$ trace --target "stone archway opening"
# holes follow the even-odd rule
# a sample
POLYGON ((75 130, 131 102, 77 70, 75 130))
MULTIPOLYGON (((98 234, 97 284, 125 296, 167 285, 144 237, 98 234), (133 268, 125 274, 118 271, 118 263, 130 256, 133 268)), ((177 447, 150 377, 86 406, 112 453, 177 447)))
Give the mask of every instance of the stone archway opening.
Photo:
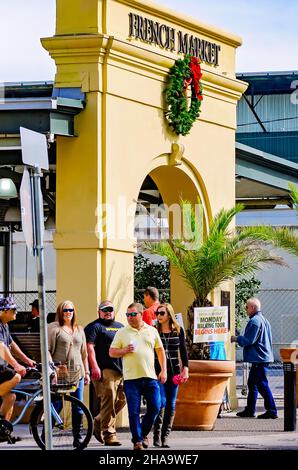
MULTIPOLYGON (((183 218, 181 206, 181 201, 188 201, 194 204, 200 204, 203 208, 201 212, 202 218, 202 232, 205 233, 208 222, 208 202, 204 201, 202 190, 198 181, 192 173, 188 174, 185 168, 181 167, 166 165, 162 165, 151 171, 144 179, 139 192, 136 211, 135 222, 135 235, 138 241, 138 253, 150 259, 150 262, 156 264, 165 263, 165 259, 154 255, 145 254, 142 250, 142 242, 146 240, 153 241, 157 241, 170 238, 181 238, 185 235, 183 225, 183 218)), ((173 305, 176 312, 180 312, 186 318, 187 307, 193 302, 193 294, 179 274, 169 266, 168 274, 169 276, 169 293, 163 291, 161 298, 170 301, 173 305)), ((148 283, 142 287, 144 289, 149 285, 148 283)), ((153 287, 161 287, 157 285, 153 287)))

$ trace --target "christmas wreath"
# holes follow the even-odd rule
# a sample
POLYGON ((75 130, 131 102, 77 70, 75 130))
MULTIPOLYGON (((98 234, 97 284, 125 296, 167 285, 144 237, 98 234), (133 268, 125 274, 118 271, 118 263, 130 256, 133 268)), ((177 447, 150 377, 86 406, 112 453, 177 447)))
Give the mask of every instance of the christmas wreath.
POLYGON ((170 75, 169 84, 166 93, 166 100, 169 111, 166 112, 169 124, 176 134, 180 134, 185 135, 189 133, 195 121, 198 117, 200 113, 201 102, 203 98, 202 93, 202 87, 201 80, 202 74, 200 64, 197 58, 188 55, 183 59, 178 59, 170 70, 170 75), (188 109, 187 90, 190 85, 191 87, 191 101, 188 109))

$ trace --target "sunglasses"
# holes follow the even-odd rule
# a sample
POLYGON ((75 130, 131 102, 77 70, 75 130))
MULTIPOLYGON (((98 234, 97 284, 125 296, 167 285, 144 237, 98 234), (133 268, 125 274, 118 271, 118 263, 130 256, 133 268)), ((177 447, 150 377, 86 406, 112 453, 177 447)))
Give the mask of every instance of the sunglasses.
POLYGON ((72 308, 67 308, 63 309, 63 312, 74 312, 74 309, 72 308))
POLYGON ((105 313, 110 313, 114 311, 114 308, 111 306, 106 306, 108 307, 99 308, 99 310, 105 313))
POLYGON ((156 313, 157 317, 158 315, 163 316, 168 312, 163 311, 159 311, 157 312, 156 313))
POLYGON ((136 317, 137 316, 139 312, 127 312, 126 315, 128 317, 136 317))

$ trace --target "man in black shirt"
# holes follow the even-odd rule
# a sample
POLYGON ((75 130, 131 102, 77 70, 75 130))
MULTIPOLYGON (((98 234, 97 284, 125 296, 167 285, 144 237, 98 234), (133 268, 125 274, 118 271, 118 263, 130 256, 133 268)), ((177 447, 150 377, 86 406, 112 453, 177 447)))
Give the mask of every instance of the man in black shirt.
POLYGON ((2 297, 0 300, 0 395, 2 399, 2 403, 0 409, 0 419, 10 420, 16 396, 10 392, 20 381, 22 377, 26 374, 26 368, 17 362, 12 353, 31 368, 36 364, 22 352, 18 346, 13 340, 9 332, 8 322, 16 319, 16 305, 11 297, 2 297), (7 367, 8 364, 11 368, 7 367))
POLYGON ((117 446, 121 445, 116 435, 116 416, 126 404, 125 396, 123 388, 122 365, 122 360, 117 358, 111 358, 109 355, 109 348, 117 331, 125 325, 115 321, 115 314, 113 304, 109 301, 105 300, 98 306, 98 319, 87 325, 85 331, 87 343, 88 357, 91 369, 91 377, 100 406, 100 412, 94 419, 94 434, 98 441, 110 446, 117 446))
MULTIPOLYGON (((31 314, 31 318, 29 321, 28 326, 28 330, 33 333, 39 333, 40 331, 40 319, 39 304, 39 300, 35 299, 32 303, 28 304, 32 306, 31 314)), ((48 324, 54 322, 55 320, 56 313, 55 312, 51 312, 47 314, 47 322, 48 324)))
POLYGON ((28 325, 28 330, 29 328, 30 332, 39 332, 40 330, 40 320, 39 307, 39 303, 38 299, 35 299, 31 304, 30 302, 31 308, 31 318, 28 325))

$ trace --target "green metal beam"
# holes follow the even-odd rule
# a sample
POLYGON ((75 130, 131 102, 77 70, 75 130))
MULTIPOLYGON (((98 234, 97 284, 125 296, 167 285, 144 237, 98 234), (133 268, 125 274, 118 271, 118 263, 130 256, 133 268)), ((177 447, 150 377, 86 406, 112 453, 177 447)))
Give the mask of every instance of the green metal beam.
POLYGON ((247 146, 242 144, 236 143, 236 174, 242 177, 273 187, 289 191, 288 182, 292 182, 298 186, 298 165, 294 163, 247 146))
MULTIPOLYGON (((4 146, 3 143, 5 141, 2 137, 0 140, 0 166, 12 166, 23 165, 22 158, 21 150, 21 146, 4 146)), ((49 147, 49 164, 56 164, 56 143, 51 143, 49 147)), ((0 173, 2 170, 0 167, 0 173)))
POLYGON ((1 111, 0 109, 0 134, 20 134, 20 127, 25 127, 37 132, 45 133, 49 132, 50 127, 49 124, 49 110, 7 110, 1 111))
POLYGON ((294 184, 298 184, 298 177, 294 178, 290 175, 284 174, 279 173, 278 170, 273 170, 269 168, 259 166, 255 163, 244 161, 237 158, 236 169, 236 174, 247 179, 251 180, 273 187, 289 191, 288 184, 291 180, 294 184))
POLYGON ((57 97, 56 99, 57 103, 57 108, 65 111, 68 110, 72 110, 73 115, 75 110, 76 111, 75 115, 76 114, 82 110, 83 110, 85 105, 83 101, 78 99, 74 99, 61 97, 57 97))
POLYGON ((19 134, 19 128, 22 126, 41 133, 53 133, 57 135, 69 136, 70 137, 74 136, 74 117, 84 109, 84 101, 76 99, 63 98, 59 97, 56 99, 50 99, 45 103, 40 104, 41 108, 38 110, 38 104, 33 101, 29 105, 28 103, 22 107, 22 101, 18 104, 6 103, 0 107, 0 134, 19 134))
POLYGON ((54 111, 50 113, 49 118, 49 132, 52 134, 63 136, 73 137, 75 135, 74 132, 74 120, 72 115, 64 113, 58 112, 54 112, 54 111))

